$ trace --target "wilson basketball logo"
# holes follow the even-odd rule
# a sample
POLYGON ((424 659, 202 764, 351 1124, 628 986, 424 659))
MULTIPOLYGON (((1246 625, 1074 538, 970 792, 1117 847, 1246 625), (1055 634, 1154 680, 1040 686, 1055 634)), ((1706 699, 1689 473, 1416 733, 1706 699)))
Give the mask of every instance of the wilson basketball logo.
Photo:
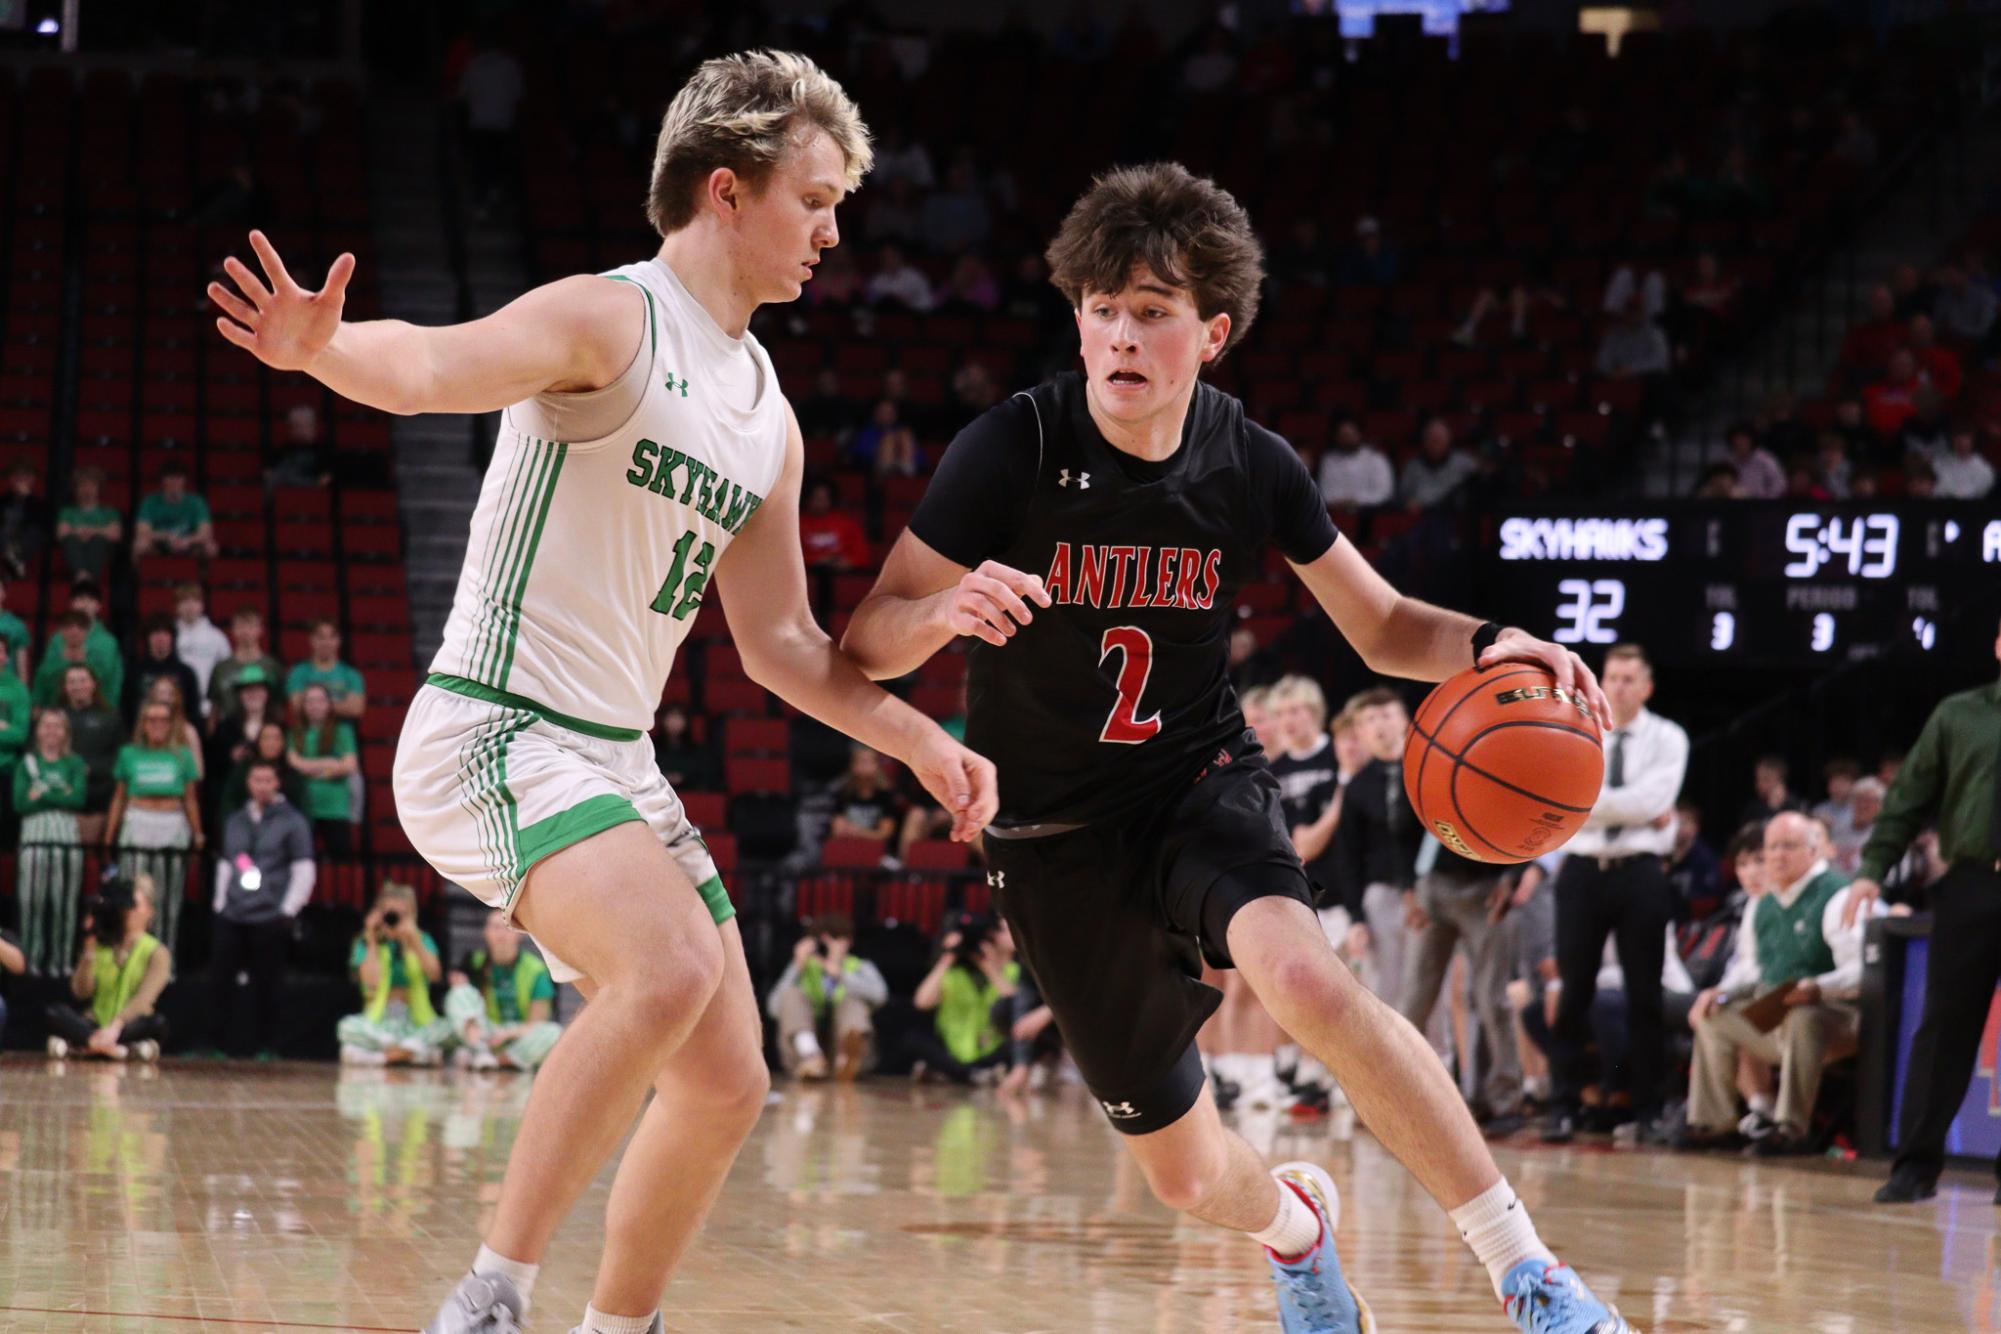
POLYGON ((1434 823, 1435 834, 1443 844, 1461 856, 1472 860, 1476 855, 1472 849, 1449 822, 1437 819, 1434 823))
POLYGON ((1494 697, 1496 705, 1506 706, 1532 700, 1553 699, 1568 704, 1588 720, 1595 720, 1589 705, 1580 695, 1559 686, 1534 686, 1498 692, 1494 697))

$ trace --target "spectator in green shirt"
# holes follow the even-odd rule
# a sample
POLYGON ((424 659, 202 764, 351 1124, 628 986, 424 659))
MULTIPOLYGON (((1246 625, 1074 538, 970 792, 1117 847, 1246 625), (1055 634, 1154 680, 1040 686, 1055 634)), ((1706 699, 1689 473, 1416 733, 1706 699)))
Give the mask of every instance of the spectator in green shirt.
POLYGON ((161 472, 161 489, 145 497, 138 508, 133 554, 136 561, 154 553, 211 558, 218 552, 210 512, 204 499, 188 489, 188 475, 184 466, 171 462, 161 472))
POLYGON ((0 580, 0 646, 4 646, 5 665, 24 682, 30 680, 30 672, 28 651, 31 640, 30 631, 20 618, 5 610, 6 583, 0 580))
POLYGON ((45 707, 58 704, 65 672, 72 666, 88 666, 108 700, 116 699, 122 688, 125 668, 115 640, 84 611, 73 608, 59 617, 40 666, 35 673, 31 694, 37 706, 45 707))
POLYGON ((76 934, 83 865, 79 817, 87 797, 88 777, 85 761, 72 751, 68 715, 60 709, 44 709, 34 719, 34 745, 15 768, 12 784, 13 806, 21 821, 18 887, 22 928, 30 965, 38 974, 56 974, 65 965, 76 934))
POLYGON ((122 518, 116 510, 102 503, 103 472, 87 467, 76 470, 73 481, 73 504, 58 511, 56 533, 58 546, 71 573, 96 579, 105 578, 118 545, 123 537, 122 518))
POLYGON ((314 624, 310 633, 311 658, 295 665, 287 676, 285 688, 288 697, 297 698, 309 685, 323 685, 329 693, 335 715, 344 719, 359 719, 366 710, 365 682, 361 672, 340 660, 341 636, 338 628, 332 620, 321 620, 314 624))
POLYGON ((85 816, 80 819, 80 836, 86 844, 101 840, 104 818, 115 788, 115 758, 125 742, 121 722, 104 698, 93 671, 81 663, 66 669, 62 677, 61 706, 69 724, 73 749, 84 760, 87 774, 85 816))
POLYGON ((292 731, 288 758, 293 768, 305 776, 307 797, 304 809, 330 855, 345 857, 352 852, 353 811, 349 779, 358 769, 356 737, 351 724, 334 717, 331 695, 326 686, 316 683, 307 686, 300 698, 300 713, 292 731))
POLYGON ((0 794, 10 791, 14 767, 31 740, 31 708, 27 686, 11 672, 0 672, 0 794))
MULTIPOLYGON (((216 718, 239 712, 237 690, 245 672, 252 667, 260 668, 264 680, 276 692, 285 675, 283 665, 266 650, 264 639, 264 624, 262 614, 252 607, 241 607, 231 617, 232 654, 217 663, 210 676, 208 693, 211 704, 210 717, 216 718)), ((282 696, 273 702, 283 704, 282 696)))
POLYGON ((199 800, 199 768, 191 751, 174 734, 175 712, 166 702, 149 700, 142 706, 132 742, 119 750, 112 772, 116 785, 103 839, 107 851, 118 848, 120 865, 127 876, 149 875, 160 888, 160 937, 170 950, 175 943, 180 905, 185 900, 190 849, 199 851, 204 841, 199 800))

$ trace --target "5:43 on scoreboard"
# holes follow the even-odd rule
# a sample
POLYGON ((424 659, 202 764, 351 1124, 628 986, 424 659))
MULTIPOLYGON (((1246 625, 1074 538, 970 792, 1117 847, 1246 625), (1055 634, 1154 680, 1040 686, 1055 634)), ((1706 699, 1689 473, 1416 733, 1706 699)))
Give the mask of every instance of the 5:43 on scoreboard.
POLYGON ((1508 511, 1486 519, 1482 545, 1483 607, 1541 635, 1585 649, 1627 640, 1641 642, 1662 661, 1728 661, 1802 666, 1905 653, 1949 656, 1991 651, 2001 604, 2001 519, 1991 505, 1930 501, 1818 506, 1740 501, 1668 504, 1607 510, 1545 509, 1508 511))

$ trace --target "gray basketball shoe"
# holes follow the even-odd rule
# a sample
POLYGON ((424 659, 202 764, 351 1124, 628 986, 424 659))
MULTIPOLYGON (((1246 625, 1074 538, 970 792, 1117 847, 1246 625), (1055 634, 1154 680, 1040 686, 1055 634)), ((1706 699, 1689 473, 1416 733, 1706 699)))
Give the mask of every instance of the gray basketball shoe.
POLYGON ((470 1272, 463 1277, 422 1334, 521 1334, 526 1303, 510 1279, 497 1275, 479 1275, 470 1272))

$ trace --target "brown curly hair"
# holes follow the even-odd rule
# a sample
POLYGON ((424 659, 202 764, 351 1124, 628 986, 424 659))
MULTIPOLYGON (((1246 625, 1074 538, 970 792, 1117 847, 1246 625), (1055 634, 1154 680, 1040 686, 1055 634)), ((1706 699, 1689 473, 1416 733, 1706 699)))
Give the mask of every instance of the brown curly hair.
POLYGON ((1241 205, 1221 186, 1172 162, 1118 168, 1099 176, 1073 206, 1046 251, 1051 281, 1075 308, 1087 291, 1116 292, 1126 287, 1134 270, 1142 263, 1165 283, 1189 292, 1202 319, 1228 313, 1231 326, 1220 357, 1245 337, 1257 315, 1264 275, 1263 250, 1241 205))

